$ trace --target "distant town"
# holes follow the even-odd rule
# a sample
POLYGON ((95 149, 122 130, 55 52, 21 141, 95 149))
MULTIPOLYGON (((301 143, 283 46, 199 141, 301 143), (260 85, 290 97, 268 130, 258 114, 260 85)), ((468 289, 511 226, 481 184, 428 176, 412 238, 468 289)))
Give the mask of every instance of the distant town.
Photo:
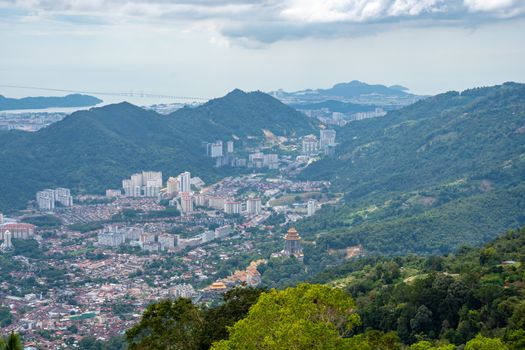
POLYGON ((24 333, 24 340, 52 348, 59 348, 64 338, 79 340, 87 335, 102 339, 108 339, 123 332, 136 322, 140 314, 149 303, 162 298, 184 296, 200 303, 213 303, 219 300, 224 291, 238 285, 258 286, 262 281, 258 267, 271 259, 294 256, 300 262, 304 257, 300 234, 292 224, 305 217, 313 216, 323 204, 338 201, 338 197, 326 195, 331 183, 324 181, 293 182, 286 176, 295 173, 320 157, 329 156, 336 145, 336 131, 331 129, 322 129, 319 136, 309 135, 283 146, 293 149, 295 153, 266 153, 264 149, 236 147, 240 142, 232 140, 203 143, 203 153, 214 159, 216 167, 249 167, 253 172, 225 178, 214 184, 206 184, 199 176, 188 171, 167 176, 160 171, 144 170, 123 179, 121 188, 107 188, 105 195, 76 195, 68 188, 49 188, 38 191, 26 211, 15 217, 0 216, 0 250, 9 251, 35 240, 39 247, 34 247, 41 256, 38 260, 57 274, 55 287, 42 288, 44 282, 35 278, 34 268, 28 260, 21 256, 13 258, 26 267, 14 273, 13 277, 28 282, 17 288, 4 283, 0 285, 1 303, 9 305, 14 320, 6 329, 24 333), (281 226, 291 227, 285 234, 279 233, 281 226), (47 332, 53 330, 59 337, 49 337, 47 332), (275 247, 269 252, 267 246, 275 247))

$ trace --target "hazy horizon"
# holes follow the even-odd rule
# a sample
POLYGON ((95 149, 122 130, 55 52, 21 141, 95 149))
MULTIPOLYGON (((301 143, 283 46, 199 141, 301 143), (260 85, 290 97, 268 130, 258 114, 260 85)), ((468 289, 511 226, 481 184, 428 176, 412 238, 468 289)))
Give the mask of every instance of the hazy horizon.
MULTIPOLYGON (((513 0, 371 1, 234 1, 213 2, 163 1, 111 1, 86 3, 81 1, 0 1, 0 42, 4 48, 0 63, 1 82, 5 85, 18 85, 89 91, 132 92, 212 98, 221 96, 234 89, 271 91, 281 89, 289 91, 330 87, 336 83, 358 80, 371 84, 404 85, 416 94, 430 95, 446 91, 499 84, 508 81, 525 82, 525 47, 520 33, 525 32, 525 5, 513 0)), ((0 88, 0 94, 11 97, 54 95, 65 94, 31 90, 0 88)), ((166 102, 154 99, 151 103, 166 102)))

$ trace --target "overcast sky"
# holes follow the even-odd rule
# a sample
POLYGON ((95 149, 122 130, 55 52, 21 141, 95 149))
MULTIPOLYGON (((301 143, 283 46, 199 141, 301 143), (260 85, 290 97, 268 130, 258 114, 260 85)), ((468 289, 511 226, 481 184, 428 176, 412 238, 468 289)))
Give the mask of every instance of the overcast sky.
MULTIPOLYGON (((402 84, 415 93, 429 94, 512 81, 525 82, 525 0, 272 0, 181 0, 0 0, 0 84, 49 87, 65 89, 99 91, 130 91, 177 95, 210 97, 219 96, 234 88, 269 91, 281 88, 290 91, 308 88, 325 88, 339 82, 357 80, 388 85, 402 84)), ((0 88, 0 93, 8 96, 47 95, 52 93, 0 88)))

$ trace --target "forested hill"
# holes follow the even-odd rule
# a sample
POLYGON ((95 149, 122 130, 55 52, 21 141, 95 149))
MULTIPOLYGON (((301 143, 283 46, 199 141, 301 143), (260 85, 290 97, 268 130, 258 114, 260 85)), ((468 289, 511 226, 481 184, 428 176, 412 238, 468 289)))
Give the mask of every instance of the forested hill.
POLYGON ((525 224, 525 189, 522 184, 525 177, 525 84, 507 83, 498 86, 441 94, 389 113, 386 117, 354 122, 338 130, 338 148, 336 157, 318 161, 301 174, 304 179, 328 179, 333 182, 335 190, 346 193, 344 204, 336 208, 326 209, 302 225, 302 230, 310 233, 325 231, 333 234, 326 236, 327 245, 335 247, 362 243, 368 250, 401 254, 408 252, 431 253, 444 253, 463 244, 477 244, 487 241, 503 230, 525 224))
POLYGON ((525 349, 525 228, 510 231, 494 241, 480 248, 463 248, 454 254, 424 258, 411 256, 391 258, 377 257, 354 260, 328 270, 312 279, 310 283, 321 283, 342 288, 354 297, 362 323, 361 330, 373 329, 385 332, 395 332, 406 345, 422 339, 460 345, 466 343, 480 333, 485 337, 500 338, 508 343, 499 347, 474 347, 470 349, 525 349))
POLYGON ((188 170, 207 181, 213 180, 229 171, 213 169, 213 163, 201 146, 202 141, 212 142, 218 139, 229 140, 235 135, 240 138, 250 135, 262 136, 262 128, 268 129, 278 135, 294 133, 300 135, 314 131, 313 125, 309 124, 306 117, 269 96, 261 93, 246 93, 237 90, 225 96, 193 109, 186 109, 168 116, 163 116, 127 103, 116 104, 74 113, 59 122, 33 133, 14 131, 0 133, 0 212, 24 207, 28 200, 34 198, 35 192, 50 186, 70 187, 74 193, 99 193, 108 188, 120 187, 121 180, 134 172, 144 170, 160 170, 166 175, 175 175, 179 172, 188 170))
POLYGON ((316 125, 313 120, 269 95, 258 91, 247 93, 237 89, 221 98, 211 100, 205 104, 196 108, 187 107, 174 112, 170 116, 177 120, 179 127, 198 131, 200 138, 226 137, 251 135, 260 137, 264 128, 277 135, 304 135, 315 131, 316 125))
POLYGON ((0 110, 35 109, 41 109, 53 107, 78 107, 93 106, 103 101, 93 96, 77 94, 72 94, 61 97, 27 97, 18 99, 5 97, 0 94, 0 110))

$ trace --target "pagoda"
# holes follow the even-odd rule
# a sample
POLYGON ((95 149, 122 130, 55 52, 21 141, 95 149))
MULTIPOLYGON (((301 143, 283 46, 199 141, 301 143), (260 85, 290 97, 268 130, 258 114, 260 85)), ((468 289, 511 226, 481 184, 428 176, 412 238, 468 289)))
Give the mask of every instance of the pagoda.
POLYGON ((284 237, 285 242, 284 249, 281 253, 285 256, 289 257, 293 256, 299 260, 303 261, 304 256, 301 243, 301 238, 297 231, 293 226, 287 232, 284 237))

